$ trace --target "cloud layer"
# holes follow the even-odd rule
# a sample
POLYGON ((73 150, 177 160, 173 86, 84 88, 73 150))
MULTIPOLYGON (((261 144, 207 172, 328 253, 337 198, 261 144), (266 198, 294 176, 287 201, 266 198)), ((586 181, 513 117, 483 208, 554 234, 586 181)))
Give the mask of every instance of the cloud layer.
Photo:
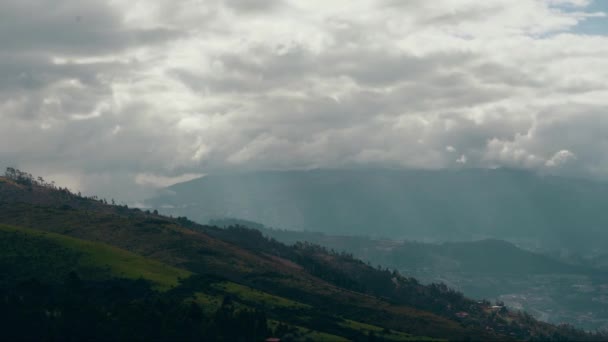
POLYGON ((576 26, 591 18, 603 20, 605 13, 588 11, 590 0, 403 1, 389 0, 334 1, 266 0, 237 1, 227 0, 134 1, 16 0, 0 2, 0 164, 10 164, 66 181, 74 188, 127 198, 139 196, 142 187, 167 184, 172 179, 227 169, 266 169, 358 166, 363 165, 417 168, 484 167, 506 166, 527 168, 550 172, 598 177, 608 176, 608 111, 608 36, 577 34, 576 26))

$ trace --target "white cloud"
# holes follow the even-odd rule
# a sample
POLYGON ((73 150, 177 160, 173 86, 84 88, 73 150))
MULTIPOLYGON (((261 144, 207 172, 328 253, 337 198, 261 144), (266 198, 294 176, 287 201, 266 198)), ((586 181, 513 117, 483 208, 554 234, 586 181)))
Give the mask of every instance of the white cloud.
POLYGON ((571 152, 567 150, 561 150, 553 155, 550 159, 546 161, 545 165, 548 167, 557 167, 561 166, 571 160, 576 159, 576 156, 571 152))
POLYGON ((78 175, 80 187, 95 191, 131 192, 128 185, 157 186, 184 174, 198 174, 232 168, 296 168, 349 166, 355 164, 432 168, 455 167, 466 162, 467 167, 492 167, 501 165, 603 176, 608 174, 605 109, 608 105, 608 37, 576 34, 573 28, 588 17, 586 0, 498 0, 482 2, 475 0, 399 1, 391 0, 334 1, 260 0, 247 2, 214 0, 146 1, 107 0, 93 3, 68 0, 52 1, 53 10, 41 21, 30 13, 51 6, 51 1, 13 1, 0 3, 0 116, 0 161, 49 173, 78 175), (120 179, 116 186, 106 180, 106 176, 120 179))
POLYGON ((174 177, 168 177, 145 173, 135 175, 135 181, 137 185, 151 186, 157 188, 162 188, 170 186, 179 183, 189 181, 194 179, 199 178, 204 176, 204 174, 185 174, 174 177))

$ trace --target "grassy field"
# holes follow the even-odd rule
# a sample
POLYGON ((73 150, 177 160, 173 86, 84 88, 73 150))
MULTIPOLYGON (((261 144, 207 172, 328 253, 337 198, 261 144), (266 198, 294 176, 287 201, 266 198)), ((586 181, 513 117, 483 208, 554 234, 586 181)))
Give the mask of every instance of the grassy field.
POLYGON ((194 295, 194 302, 200 305, 204 312, 208 314, 213 314, 221 306, 223 298, 221 296, 213 295, 201 292, 195 292, 194 295))
POLYGON ((14 248, 0 251, 0 258, 22 258, 30 257, 30 264, 38 259, 48 262, 45 258, 58 258, 58 264, 64 263, 66 268, 73 267, 84 270, 93 268, 105 270, 110 276, 131 279, 137 279, 141 278, 151 281, 160 290, 166 290, 178 285, 180 278, 186 278, 190 276, 191 272, 173 267, 106 244, 78 239, 63 235, 24 228, 0 225, 0 233, 4 239, 11 239, 18 244, 27 244, 27 249, 14 248), (45 250, 36 251, 37 246, 45 250), (58 255, 51 255, 52 251, 56 251, 58 255), (27 255, 22 255, 26 250, 28 251, 27 255))
POLYGON ((413 336, 413 335, 398 331, 394 330, 386 330, 381 327, 364 323, 346 319, 340 325, 347 328, 359 331, 364 333, 368 333, 373 332, 376 336, 380 337, 384 340, 393 341, 440 341, 442 340, 434 339, 427 337, 413 336))
POLYGON ((242 285, 231 282, 222 282, 211 285, 214 288, 222 292, 233 295, 246 302, 254 302, 269 309, 275 308, 306 309, 310 308, 310 305, 305 304, 281 297, 276 296, 242 285))
MULTIPOLYGON (((310 308, 310 306, 292 301, 249 288, 245 286, 230 282, 222 282, 212 285, 213 290, 220 292, 217 294, 209 294, 201 292, 194 293, 194 301, 201 306, 206 313, 213 313, 221 306, 224 295, 229 294, 236 297, 237 302, 232 303, 237 307, 243 309, 252 309, 252 306, 238 302, 238 300, 243 300, 251 303, 255 302, 256 306, 260 304, 271 305, 285 307, 303 307, 310 308)), ((269 319, 268 324, 269 328, 274 330, 281 324, 287 325, 297 339, 298 340, 327 341, 348 341, 348 339, 335 335, 307 328, 299 325, 289 324, 273 319, 269 319)))
MULTIPOLYGON (((241 285, 233 282, 225 281, 210 285, 213 289, 218 291, 223 294, 228 294, 243 302, 255 303, 263 306, 267 309, 280 308, 299 309, 312 309, 312 306, 281 297, 276 296, 241 285)), ((339 324, 341 327, 367 335, 371 332, 377 336, 389 341, 439 341, 439 340, 426 337, 417 336, 394 330, 387 330, 378 326, 346 319, 339 324)), ((312 330, 302 326, 292 324, 288 326, 294 329, 297 335, 305 339, 309 338, 316 341, 339 341, 344 340, 337 336, 323 332, 312 330)), ((200 304, 213 308, 217 308, 221 303, 221 297, 208 295, 203 293, 196 293, 196 301, 200 304)), ((272 319, 269 325, 274 328, 279 322, 272 319)))
MULTIPOLYGON (((326 341, 336 341, 334 342, 350 341, 343 337, 322 332, 314 330, 309 329, 301 326, 288 324, 287 325, 291 331, 292 330, 297 337, 298 340, 326 341)), ((269 320, 269 327, 274 330, 280 324, 286 324, 276 320, 269 320)))

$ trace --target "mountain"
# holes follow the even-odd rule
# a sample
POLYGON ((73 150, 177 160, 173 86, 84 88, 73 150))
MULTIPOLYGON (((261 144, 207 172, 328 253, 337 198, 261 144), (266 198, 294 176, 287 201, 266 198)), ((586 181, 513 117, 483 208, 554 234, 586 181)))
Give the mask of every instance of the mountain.
POLYGON ((598 263, 599 257, 589 261, 584 265, 565 263, 559 259, 521 249, 510 243, 498 240, 484 240, 468 242, 451 242, 435 244, 406 241, 380 240, 357 236, 342 236, 319 233, 270 229, 256 223, 237 219, 212 220, 213 225, 224 226, 240 225, 252 227, 261 231, 266 236, 291 245, 304 241, 321 245, 331 250, 348 253, 373 265, 381 265, 415 277, 424 283, 443 283, 474 298, 498 300, 515 309, 524 310, 545 321, 554 323, 569 322, 580 328, 593 331, 608 329, 608 310, 605 304, 608 297, 608 272, 598 263))
POLYGON ((362 259, 391 268, 415 272, 427 269, 432 269, 439 273, 444 272, 453 272, 474 273, 490 275, 520 275, 557 274, 585 274, 598 272, 598 270, 587 267, 572 265, 544 255, 519 248, 513 244, 505 241, 490 239, 466 242, 424 243, 413 241, 399 241, 383 239, 375 239, 359 236, 349 236, 329 235, 324 233, 270 229, 263 225, 248 221, 235 219, 211 220, 212 225, 223 227, 239 225, 253 228, 259 230, 265 235, 287 244, 293 244, 304 241, 320 245, 330 249, 351 253, 362 259))
POLYGON ((593 249, 603 249, 608 241, 608 213, 605 209, 605 203, 608 198, 608 184, 585 180, 564 178, 508 169, 467 169, 434 171, 414 170, 335 170, 281 171, 212 175, 172 186, 146 204, 173 215, 184 215, 200 222, 207 222, 212 219, 235 218, 248 220, 283 229, 316 231, 342 235, 357 235, 427 241, 467 241, 485 239, 508 240, 530 248, 563 249, 588 252, 593 249))
POLYGON ((374 268, 351 256, 332 252, 315 244, 302 243, 289 246, 264 237, 259 231, 241 227, 222 228, 197 224, 183 217, 173 218, 123 206, 109 205, 103 200, 82 197, 19 171, 0 178, 0 234, 3 247, 0 251, 0 320, 3 324, 0 334, 4 339, 87 339, 199 340, 205 338, 232 340, 261 340, 270 336, 301 340, 366 340, 373 339, 396 340, 471 339, 479 340, 542 339, 602 339, 602 335, 587 334, 567 326, 556 326, 536 321, 529 315, 469 299, 443 285, 423 285, 414 279, 383 269, 374 268))

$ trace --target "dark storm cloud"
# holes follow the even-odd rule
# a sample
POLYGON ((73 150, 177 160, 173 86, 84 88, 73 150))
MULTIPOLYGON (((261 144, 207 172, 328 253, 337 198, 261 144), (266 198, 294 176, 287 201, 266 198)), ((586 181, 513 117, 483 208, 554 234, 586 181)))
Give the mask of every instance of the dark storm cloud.
POLYGON ((36 0, 23 0, 19 1, 3 1, 0 5, 0 40, 4 51, 15 51, 21 55, 32 54, 50 54, 75 55, 110 54, 122 49, 138 44, 152 43, 175 37, 176 33, 166 29, 156 29, 140 30, 128 29, 123 26, 121 13, 104 2, 71 0, 44 1, 36 0))

